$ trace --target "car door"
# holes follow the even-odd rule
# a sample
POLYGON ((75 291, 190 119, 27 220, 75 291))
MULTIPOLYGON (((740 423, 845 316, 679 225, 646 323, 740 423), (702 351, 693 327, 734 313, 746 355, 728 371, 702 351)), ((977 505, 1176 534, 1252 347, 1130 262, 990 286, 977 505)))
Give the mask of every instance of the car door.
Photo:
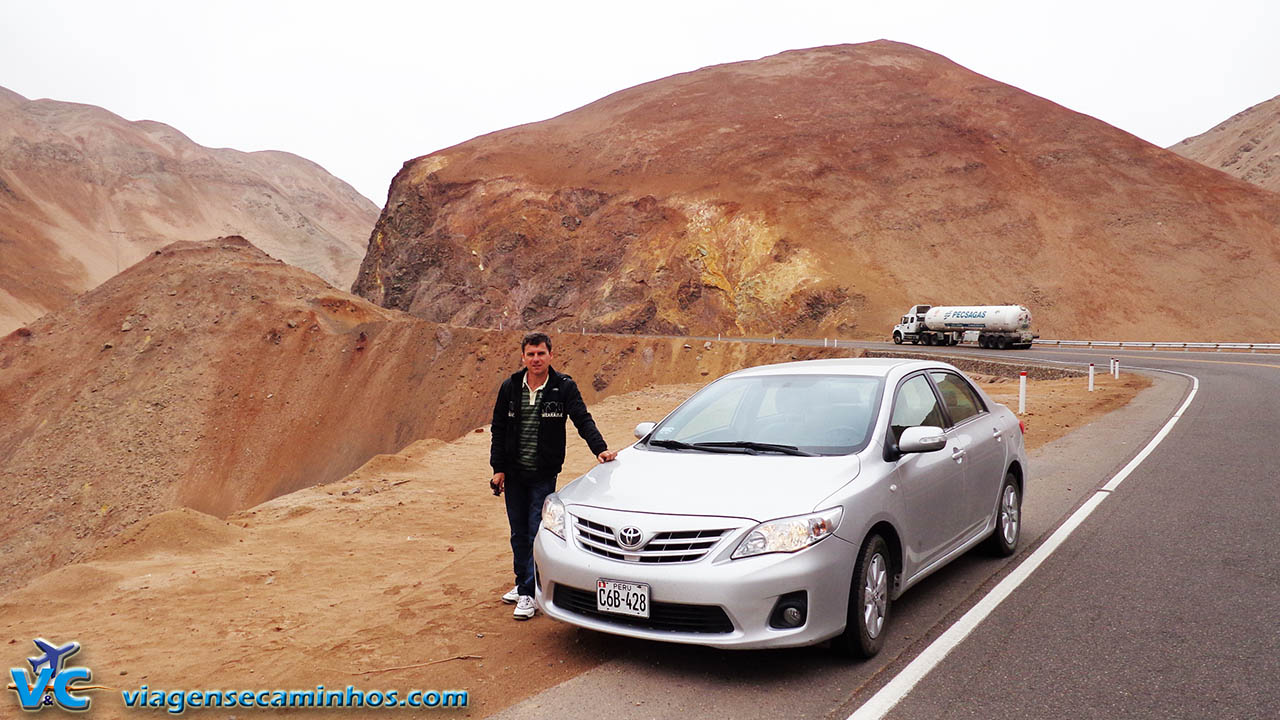
MULTIPOLYGON (((903 496, 904 516, 901 520, 909 565, 908 571, 927 565, 956 544, 970 521, 966 509, 967 491, 962 457, 955 456, 960 447, 949 435, 947 446, 939 451, 903 455, 896 460, 895 481, 903 496)), ((947 423, 941 404, 928 377, 922 372, 903 379, 896 389, 890 419, 890 440, 894 445, 906 427, 921 426, 945 427, 947 423)))
POLYGON ((949 371, 931 371, 930 376, 936 386, 950 423, 948 433, 961 450, 967 490, 963 506, 968 517, 963 534, 966 539, 986 526, 995 506, 1007 460, 1007 444, 1004 437, 1005 428, 1001 427, 998 418, 986 407, 978 394, 960 374, 949 371))

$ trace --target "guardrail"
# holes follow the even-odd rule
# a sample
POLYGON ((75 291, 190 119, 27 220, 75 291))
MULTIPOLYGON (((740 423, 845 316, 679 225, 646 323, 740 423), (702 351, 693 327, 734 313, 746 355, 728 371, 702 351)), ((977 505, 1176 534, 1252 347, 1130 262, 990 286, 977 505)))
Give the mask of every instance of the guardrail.
POLYGON ((1259 350, 1270 351, 1280 351, 1280 343, 1211 343, 1189 342, 1149 342, 1107 341, 1059 340, 1036 339, 1033 344, 1041 345, 1096 347, 1144 348, 1156 350, 1163 349, 1179 349, 1186 351, 1193 349, 1218 351, 1227 350, 1248 350, 1253 353, 1259 350))

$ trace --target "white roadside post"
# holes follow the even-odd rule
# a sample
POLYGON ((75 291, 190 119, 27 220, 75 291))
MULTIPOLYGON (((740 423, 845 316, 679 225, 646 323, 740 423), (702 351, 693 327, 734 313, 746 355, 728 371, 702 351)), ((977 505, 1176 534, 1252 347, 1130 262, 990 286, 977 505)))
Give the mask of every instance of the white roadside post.
POLYGON ((1118 358, 1114 359, 1113 376, 1115 379, 1119 379, 1120 371, 1120 363, 1118 358))
POLYGON ((1094 392, 1095 382, 1095 367, 1094 363, 1089 363, 1088 389, 1090 392, 1094 392))
POLYGON ((1027 376, 1027 371, 1020 371, 1019 384, 1019 392, 1018 415, 1025 414, 1026 400, 1027 376))

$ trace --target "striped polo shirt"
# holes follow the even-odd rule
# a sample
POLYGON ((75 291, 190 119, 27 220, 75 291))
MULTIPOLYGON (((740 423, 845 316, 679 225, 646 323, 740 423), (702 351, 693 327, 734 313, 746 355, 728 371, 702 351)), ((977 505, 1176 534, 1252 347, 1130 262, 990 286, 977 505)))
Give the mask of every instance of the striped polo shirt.
POLYGON ((521 389, 521 407, 518 448, 519 452, 519 464, 522 469, 529 470, 537 470, 537 450, 542 397, 546 382, 531 393, 526 373, 521 389))

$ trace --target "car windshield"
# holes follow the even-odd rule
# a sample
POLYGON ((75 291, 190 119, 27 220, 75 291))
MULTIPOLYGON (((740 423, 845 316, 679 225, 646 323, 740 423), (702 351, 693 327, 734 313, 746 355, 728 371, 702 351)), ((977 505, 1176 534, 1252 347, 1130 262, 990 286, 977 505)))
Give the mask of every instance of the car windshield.
POLYGON ((857 452, 868 444, 881 394, 882 378, 840 375, 760 375, 725 378, 702 389, 657 426, 649 437, 649 446, 680 452, 733 450, 755 454, 769 453, 839 455, 857 452))

